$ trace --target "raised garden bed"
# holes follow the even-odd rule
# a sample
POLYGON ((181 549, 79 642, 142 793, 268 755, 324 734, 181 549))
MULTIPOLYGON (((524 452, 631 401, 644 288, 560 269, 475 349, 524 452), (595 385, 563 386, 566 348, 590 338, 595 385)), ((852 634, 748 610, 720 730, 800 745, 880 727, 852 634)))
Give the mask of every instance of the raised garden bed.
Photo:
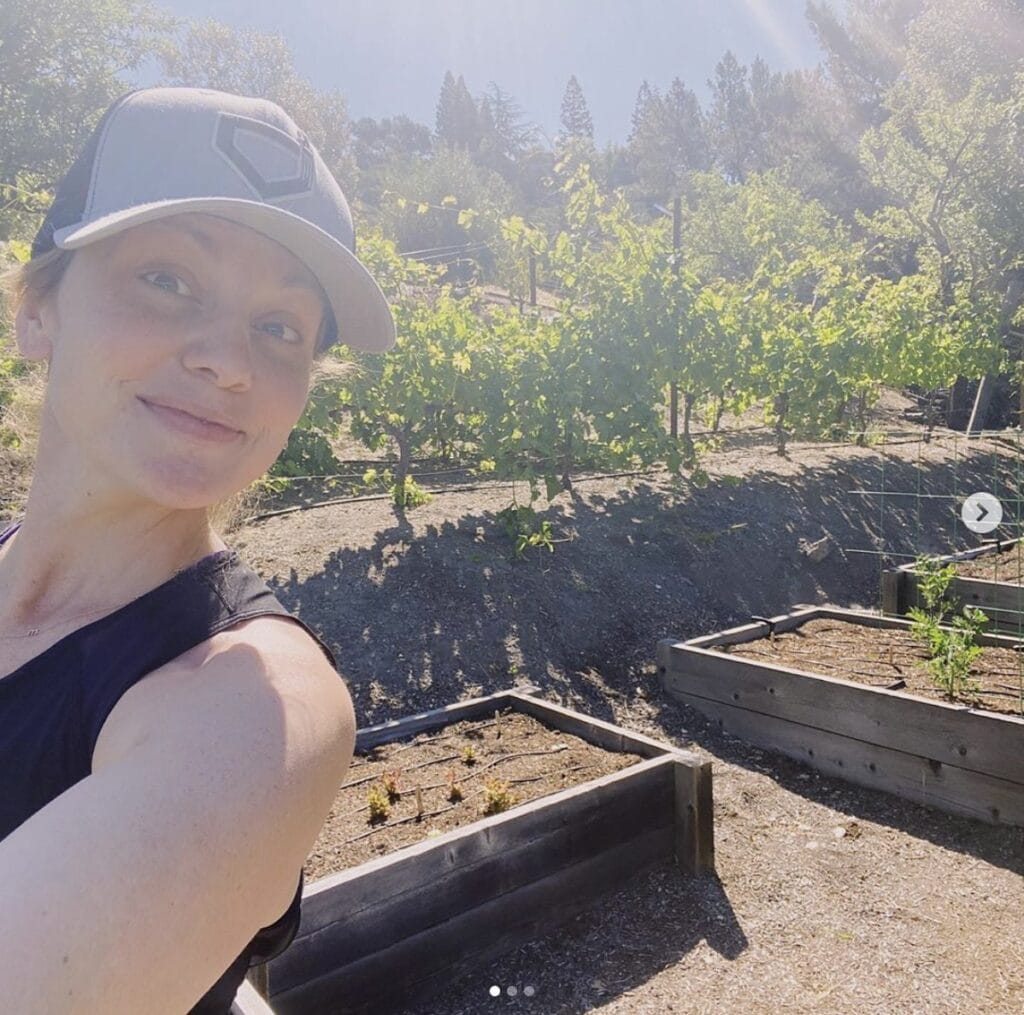
MULTIPOLYGON (((945 701, 921 688, 894 687, 911 669, 897 653, 916 645, 909 635, 910 621, 832 607, 813 607, 686 641, 662 640, 658 646, 658 669, 664 689, 678 700, 703 712, 732 734, 764 748, 778 751, 828 774, 938 808, 990 822, 1024 826, 1024 717, 945 701)), ((1017 666, 1019 640, 987 633, 977 639, 986 649, 975 662, 978 670, 1017 666)))
POLYGON ((516 691, 507 691, 358 731, 356 758, 309 860, 300 927, 290 948, 269 964, 270 1004, 276 1015, 380 1012, 397 1003, 427 998, 470 968, 569 919, 637 873, 672 858, 686 874, 713 867, 711 764, 673 747, 516 691), (384 824, 370 824, 365 791, 386 771, 398 771, 401 794, 384 824), (519 802, 504 811, 484 817, 483 780, 496 775, 509 783, 519 802), (471 745, 477 758, 471 767, 461 760, 464 748, 471 745), (452 780, 462 788, 461 802, 448 796, 452 780), (385 844, 384 855, 376 855, 378 837, 385 844))
MULTIPOLYGON (((940 566, 955 564, 957 572, 948 589, 948 596, 956 605, 957 611, 964 605, 982 609, 990 620, 985 630, 1024 636, 1024 545, 1020 539, 988 543, 976 548, 936 558, 940 566)), ((882 613, 888 615, 905 615, 910 607, 925 607, 918 585, 919 578, 915 561, 883 572, 881 576, 882 613)))

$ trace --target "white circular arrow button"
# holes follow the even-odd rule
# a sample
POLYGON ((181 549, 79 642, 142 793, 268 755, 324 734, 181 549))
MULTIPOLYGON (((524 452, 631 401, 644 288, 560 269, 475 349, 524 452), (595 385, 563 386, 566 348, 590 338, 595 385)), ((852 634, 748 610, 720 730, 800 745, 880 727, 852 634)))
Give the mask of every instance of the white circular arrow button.
POLYGON ((985 492, 979 492, 968 496, 963 503, 961 517, 964 523, 973 533, 986 534, 996 529, 1002 521, 1003 513, 1000 501, 992 494, 985 492))

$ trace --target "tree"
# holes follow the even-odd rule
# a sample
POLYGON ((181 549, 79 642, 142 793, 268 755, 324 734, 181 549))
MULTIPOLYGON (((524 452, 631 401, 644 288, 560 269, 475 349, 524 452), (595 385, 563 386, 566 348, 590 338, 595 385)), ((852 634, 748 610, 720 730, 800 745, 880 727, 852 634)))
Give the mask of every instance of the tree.
POLYGON ((518 160, 525 152, 538 143, 539 135, 537 127, 532 123, 525 120, 525 113, 513 98, 492 81, 484 97, 488 104, 493 126, 493 135, 497 142, 496 149, 499 154, 512 161, 518 160))
POLYGON ((475 164, 470 153, 462 149, 441 146, 427 159, 419 158, 393 164, 381 172, 384 199, 380 220, 387 236, 395 239, 401 251, 435 251, 434 262, 453 260, 461 254, 453 248, 473 243, 473 248, 463 255, 477 259, 488 273, 492 268, 498 230, 497 216, 512 213, 514 194, 508 184, 496 173, 475 164))
POLYGON ((390 118, 383 118, 378 121, 366 116, 353 124, 352 131, 354 156, 360 171, 375 170, 396 159, 427 155, 432 151, 431 131, 427 126, 416 122, 403 114, 390 118))
POLYGON ((629 137, 629 151, 645 206, 657 200, 665 201, 684 193, 691 172, 709 169, 710 161, 704 119, 697 96, 676 77, 664 99, 644 82, 639 94, 633 116, 633 128, 629 137))
POLYGON ((627 137, 627 144, 633 145, 644 130, 646 122, 652 114, 652 107, 656 100, 655 91, 651 89, 645 78, 639 89, 631 117, 631 127, 627 137))
POLYGON ((239 29, 211 20, 189 23, 178 39, 165 41, 160 55, 167 84, 209 88, 268 99, 281 105, 307 134, 345 190, 355 190, 358 173, 352 151, 347 104, 340 92, 319 92, 296 71, 290 49, 283 37, 250 29, 239 29))
POLYGON ((904 64, 907 27, 922 10, 925 0, 846 0, 844 15, 840 16, 829 2, 809 0, 807 7, 807 19, 826 56, 825 65, 830 79, 854 115, 861 128, 880 125, 887 115, 883 107, 884 94, 897 78, 904 64))
POLYGON ((593 141, 593 124, 590 112, 581 87, 576 77, 571 75, 562 99, 560 121, 562 127, 558 137, 567 142, 573 140, 593 141))
POLYGON ((437 106, 436 121, 436 138, 441 144, 474 152, 479 148, 481 132, 478 107, 469 92, 462 75, 456 80, 451 71, 447 71, 444 78, 437 106))
POLYGON ((0 239, 10 232, 10 211, 19 207, 18 193, 52 187, 65 172, 108 104, 131 87, 121 75, 138 67, 157 48, 173 21, 144 2, 125 0, 97 3, 86 0, 5 0, 0 6, 0 189, 0 207, 8 207, 8 214, 0 219, 0 239))
POLYGON ((734 182, 742 182, 753 167, 757 123, 747 78, 747 68, 739 63, 731 51, 727 51, 715 68, 714 78, 708 81, 711 97, 708 118, 708 130, 715 162, 728 179, 734 182))
MULTIPOLYGON (((987 33, 995 15, 1011 16, 1008 5, 986 0, 935 0, 909 28, 905 71, 885 95, 885 122, 865 133, 862 143, 863 160, 874 182, 886 193, 887 203, 868 223, 879 237, 881 250, 896 268, 910 256, 932 282, 944 315, 990 329, 989 339, 1009 344, 1008 330, 1024 304, 1024 258, 1019 241, 1024 231, 1024 104, 1024 53, 1009 61, 992 61, 987 33), (954 49, 957 59, 950 63, 948 50, 954 49)), ((966 379, 960 376, 950 398, 948 424, 959 427, 967 422, 966 379)))

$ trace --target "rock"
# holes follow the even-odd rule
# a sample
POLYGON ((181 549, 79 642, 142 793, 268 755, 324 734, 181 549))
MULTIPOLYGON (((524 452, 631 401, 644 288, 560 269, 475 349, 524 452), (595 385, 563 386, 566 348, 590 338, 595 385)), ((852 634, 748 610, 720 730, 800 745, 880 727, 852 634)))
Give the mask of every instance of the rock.
POLYGON ((833 548, 833 544, 829 536, 827 535, 814 542, 809 542, 802 539, 799 541, 800 551, 813 562, 817 563, 823 560, 829 555, 833 548))

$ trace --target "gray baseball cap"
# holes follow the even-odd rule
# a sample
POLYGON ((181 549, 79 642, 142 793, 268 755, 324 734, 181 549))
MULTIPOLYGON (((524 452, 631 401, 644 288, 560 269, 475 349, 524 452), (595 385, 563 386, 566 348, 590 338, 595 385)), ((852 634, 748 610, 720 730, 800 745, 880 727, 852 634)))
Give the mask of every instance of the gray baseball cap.
POLYGON ((33 258, 53 249, 73 250, 142 223, 184 213, 211 214, 257 230, 285 247, 309 269, 325 292, 334 317, 320 348, 339 341, 358 349, 381 353, 394 345, 395 321, 383 292, 354 254, 355 234, 349 207, 340 187, 307 137, 281 108, 270 101, 205 89, 163 86, 127 92, 108 109, 72 167, 58 185, 54 201, 32 245, 33 258))

